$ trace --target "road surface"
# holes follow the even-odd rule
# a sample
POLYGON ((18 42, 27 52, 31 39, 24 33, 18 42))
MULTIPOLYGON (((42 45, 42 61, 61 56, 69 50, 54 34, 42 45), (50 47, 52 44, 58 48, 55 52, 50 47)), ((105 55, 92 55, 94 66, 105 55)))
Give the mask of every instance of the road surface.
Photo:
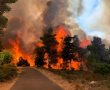
POLYGON ((12 90, 64 90, 62 89, 58 86, 43 75, 39 72, 36 70, 32 68, 24 68, 22 73, 17 81, 11 89, 12 90))

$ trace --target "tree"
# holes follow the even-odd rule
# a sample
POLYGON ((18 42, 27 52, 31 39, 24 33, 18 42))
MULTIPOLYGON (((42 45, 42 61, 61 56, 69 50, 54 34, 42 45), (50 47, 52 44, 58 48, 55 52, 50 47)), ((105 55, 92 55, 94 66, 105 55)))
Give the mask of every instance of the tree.
POLYGON ((107 51, 105 47, 105 44, 103 44, 101 38, 97 37, 94 37, 91 45, 89 47, 88 45, 88 50, 89 50, 91 54, 90 53, 90 57, 93 57, 90 59, 94 59, 93 58, 97 61, 94 62, 106 62, 107 60, 106 56, 107 58, 107 51))
POLYGON ((77 35, 76 34, 73 38, 72 36, 72 42, 73 56, 74 58, 73 59, 80 61, 84 59, 85 58, 87 53, 87 49, 85 48, 81 48, 80 45, 80 41, 77 35))
POLYGON ((72 59, 73 58, 73 54, 72 43, 71 44, 72 37, 68 36, 64 39, 63 45, 64 43, 64 47, 62 52, 62 56, 65 62, 66 61, 67 63, 67 61, 72 59))
POLYGON ((1 33, 0 38, 0 52, 2 48, 1 42, 2 44, 1 39, 2 36, 1 36, 3 33, 3 29, 6 28, 8 20, 4 15, 3 17, 3 14, 10 11, 11 9, 9 6, 9 4, 14 3, 18 0, 0 0, 0 35, 1 33))
POLYGON ((54 62, 58 60, 56 60, 57 56, 57 51, 56 47, 58 43, 55 38, 55 34, 53 34, 53 29, 50 27, 49 29, 48 27, 41 38, 42 41, 44 45, 44 47, 49 56, 50 59, 49 63, 56 63, 54 62))
POLYGON ((41 67, 45 64, 44 59, 45 51, 44 47, 37 47, 35 51, 36 56, 35 60, 35 64, 39 67, 41 67))
MULTIPOLYGON (((62 54, 62 56, 66 64, 68 63, 69 61, 71 63, 72 60, 79 61, 81 61, 86 62, 84 61, 87 53, 87 49, 85 47, 85 49, 80 47, 80 41, 77 35, 76 35, 73 37, 67 36, 64 40, 64 44, 63 42, 64 46, 62 54)), ((66 66, 67 66, 68 65, 66 65, 66 66)))

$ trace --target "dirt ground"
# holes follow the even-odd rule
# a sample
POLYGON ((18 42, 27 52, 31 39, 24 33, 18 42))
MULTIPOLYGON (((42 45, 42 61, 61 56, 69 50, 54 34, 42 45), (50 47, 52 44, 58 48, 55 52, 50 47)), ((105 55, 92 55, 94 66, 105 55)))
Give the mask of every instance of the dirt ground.
POLYGON ((6 82, 0 83, 0 90, 10 90, 10 89, 14 84, 16 82, 17 78, 13 80, 11 80, 6 82))

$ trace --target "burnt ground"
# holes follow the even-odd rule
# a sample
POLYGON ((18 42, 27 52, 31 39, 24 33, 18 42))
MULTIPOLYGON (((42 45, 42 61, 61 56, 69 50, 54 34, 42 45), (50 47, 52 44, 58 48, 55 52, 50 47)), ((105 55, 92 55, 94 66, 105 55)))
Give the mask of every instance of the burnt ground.
POLYGON ((24 68, 22 73, 20 74, 19 78, 16 83, 15 83, 11 89, 12 90, 63 90, 61 88, 47 78, 39 72, 32 68, 27 67, 25 68, 24 68))

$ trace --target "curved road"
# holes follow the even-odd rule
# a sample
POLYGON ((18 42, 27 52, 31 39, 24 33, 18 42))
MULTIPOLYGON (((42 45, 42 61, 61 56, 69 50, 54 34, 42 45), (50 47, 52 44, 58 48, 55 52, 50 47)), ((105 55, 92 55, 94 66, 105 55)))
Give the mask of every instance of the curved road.
POLYGON ((32 68, 24 68, 23 72, 22 73, 17 81, 11 89, 12 90, 63 90, 61 88, 47 78, 39 72, 36 70, 32 68))

